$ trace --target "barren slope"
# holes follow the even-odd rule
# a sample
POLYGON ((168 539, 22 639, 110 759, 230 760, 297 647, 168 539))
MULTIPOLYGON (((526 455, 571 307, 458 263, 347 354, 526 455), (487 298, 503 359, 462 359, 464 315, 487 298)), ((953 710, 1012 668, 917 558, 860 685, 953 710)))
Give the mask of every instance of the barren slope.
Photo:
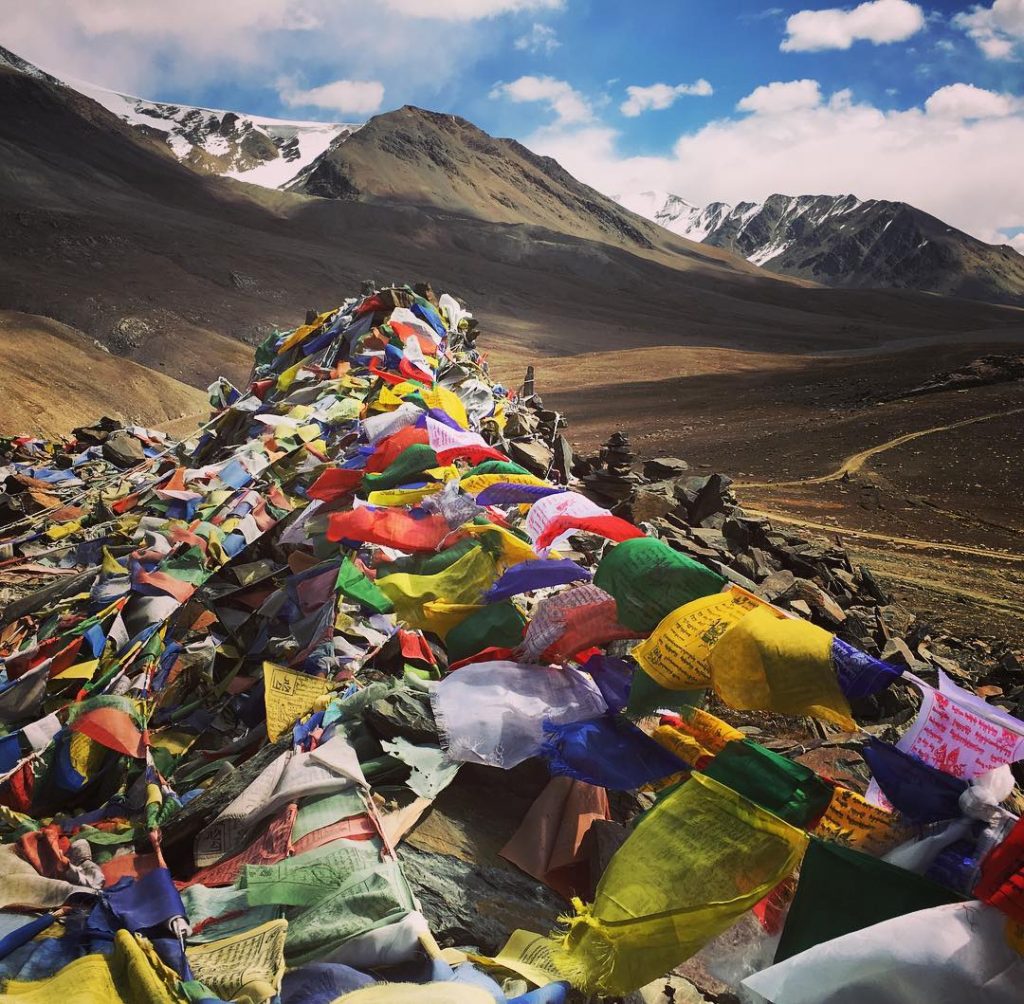
POLYGON ((70 433, 73 428, 107 415, 131 423, 151 426, 205 411, 208 404, 205 393, 170 377, 98 349, 84 334, 50 319, 0 309, 0 356, 3 360, 3 392, 0 396, 0 429, 6 435, 16 431, 51 439, 70 433))

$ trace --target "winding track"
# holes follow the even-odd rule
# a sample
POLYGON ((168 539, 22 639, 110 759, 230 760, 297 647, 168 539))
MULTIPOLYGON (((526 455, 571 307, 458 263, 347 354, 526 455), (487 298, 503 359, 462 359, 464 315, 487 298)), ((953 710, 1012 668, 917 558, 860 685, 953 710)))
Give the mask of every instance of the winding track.
POLYGON ((896 537, 887 534, 855 529, 832 524, 828 524, 790 516, 781 515, 775 511, 761 510, 743 506, 744 512, 755 516, 768 518, 775 522, 789 524, 841 535, 899 545, 920 550, 935 550, 971 556, 1018 563, 1024 563, 1024 554, 1016 554, 995 550, 914 538, 896 537))
POLYGON ((874 456, 928 435, 953 430, 978 423, 1017 414, 1024 413, 1024 407, 975 416, 971 418, 902 435, 846 457, 838 469, 828 474, 808 478, 789 481, 759 482, 738 482, 735 487, 742 488, 792 487, 806 485, 823 484, 841 480, 846 476, 860 470, 868 460, 874 456))

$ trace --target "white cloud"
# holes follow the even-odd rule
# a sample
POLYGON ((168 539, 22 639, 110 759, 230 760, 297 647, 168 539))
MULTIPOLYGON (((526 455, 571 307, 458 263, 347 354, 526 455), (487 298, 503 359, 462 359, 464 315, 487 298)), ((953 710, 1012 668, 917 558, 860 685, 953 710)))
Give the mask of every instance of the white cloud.
POLYGON ((544 129, 526 140, 535 151, 555 157, 573 174, 607 194, 667 190, 693 202, 760 200, 775 192, 791 194, 834 194, 852 192, 860 197, 906 201, 984 240, 1006 242, 1000 230, 1024 227, 1024 187, 1020 183, 1019 159, 1006 152, 1024 150, 1024 114, 1019 103, 1006 115, 1005 95, 974 88, 944 88, 934 94, 930 105, 887 111, 854 99, 846 89, 824 97, 816 81, 799 81, 759 88, 739 103, 744 115, 714 121, 696 131, 680 136, 668 156, 628 157, 618 153, 616 130, 594 122, 582 128, 544 129))
POLYGON ((494 17, 506 14, 542 10, 560 10, 564 5, 564 0, 385 0, 386 6, 398 13, 424 19, 454 21, 469 21, 494 17))
POLYGON ((764 115, 784 114, 802 109, 813 108, 821 103, 820 85, 817 80, 804 79, 790 82, 773 82, 758 87, 750 94, 741 99, 736 106, 740 111, 764 115))
MULTIPOLYGON (((229 82, 236 91, 255 94, 257 103, 237 110, 276 114, 280 107, 263 99, 275 95, 274 79, 299 67, 310 82, 335 79, 341 64, 346 78, 358 81, 387 79, 389 98, 428 104, 477 61, 507 47, 512 29, 495 15, 528 8, 522 2, 434 3, 432 19, 402 15, 383 6, 371 17, 365 0, 117 0, 0 0, 1 44, 59 76, 83 80, 122 91, 165 100, 201 102, 207 85, 229 82), (404 60, 399 74, 393 71, 396 52, 416 52, 423 57, 404 60), (455 31, 450 18, 462 19, 455 31)), ((555 0, 536 0, 549 8, 555 0)))
POLYGON ((966 31, 988 58, 996 60, 1011 59, 1024 41, 1024 0, 995 0, 991 7, 976 5, 968 12, 955 15, 952 24, 966 31))
POLYGON ((278 92, 283 104, 290 108, 301 107, 317 107, 334 112, 361 115, 371 114, 380 109, 383 100, 384 86, 378 81, 356 81, 343 79, 307 89, 301 89, 292 82, 286 80, 279 83, 278 92))
POLYGON ((1003 239, 1000 243, 1005 243, 1024 256, 1024 231, 1011 237, 1006 237, 1006 234, 1002 235, 1003 239))
POLYGON ((958 83, 945 86, 934 92, 925 102, 925 110, 930 115, 964 120, 971 119, 998 118, 1012 115, 1024 109, 1024 101, 1009 94, 990 91, 965 83, 958 83))
POLYGON ((514 42, 515 50, 526 51, 536 54, 541 53, 549 55, 561 45, 556 32, 552 27, 538 23, 533 23, 529 32, 516 38, 514 42))
POLYGON ((511 82, 498 84, 491 91, 489 96, 493 99, 505 98, 516 103, 537 102, 544 102, 556 116, 556 125, 563 125, 587 122, 593 118, 593 112, 587 100, 567 82, 548 76, 536 76, 528 75, 511 82))
POLYGON ((832 49, 849 49, 854 42, 862 40, 878 44, 885 44, 905 40, 925 28, 925 14, 920 6, 907 0, 868 0, 852 9, 832 8, 821 10, 802 10, 790 16, 786 24, 787 33, 780 46, 783 51, 818 51, 832 49))
POLYGON ((649 110, 663 110, 669 108, 680 96, 709 96, 713 94, 713 88, 706 79, 701 78, 691 84, 680 84, 674 86, 662 83, 645 86, 630 85, 626 89, 628 97, 620 106, 621 113, 628 117, 635 117, 649 110))

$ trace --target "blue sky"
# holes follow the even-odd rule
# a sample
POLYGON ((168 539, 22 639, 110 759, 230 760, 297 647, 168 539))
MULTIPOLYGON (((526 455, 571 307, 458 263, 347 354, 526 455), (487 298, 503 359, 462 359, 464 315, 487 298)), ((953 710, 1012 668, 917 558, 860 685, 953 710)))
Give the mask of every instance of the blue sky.
POLYGON ((1015 234, 1024 221, 1024 0, 986 0, 977 4, 876 0, 846 5, 808 0, 758 3, 741 0, 392 0, 175 0, 0 0, 0 42, 57 73, 148 97, 292 118, 356 121, 407 102, 462 115, 496 136, 511 136, 561 160, 577 176, 612 195, 652 189, 673 191, 694 202, 763 198, 772 191, 854 191, 858 196, 906 199, 990 241, 1015 234))

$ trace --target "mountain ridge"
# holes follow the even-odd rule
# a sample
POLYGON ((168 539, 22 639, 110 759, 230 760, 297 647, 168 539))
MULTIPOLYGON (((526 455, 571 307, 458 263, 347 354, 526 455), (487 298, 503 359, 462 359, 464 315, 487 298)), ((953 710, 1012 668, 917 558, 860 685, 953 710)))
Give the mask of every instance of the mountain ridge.
POLYGON ((729 250, 767 271, 843 288, 904 288, 1024 306, 1024 257, 1008 245, 990 245, 909 204, 888 200, 861 200, 853 195, 770 195, 763 203, 741 202, 734 206, 719 201, 699 207, 672 193, 651 191, 618 197, 620 203, 686 239, 729 250))
POLYGON ((0 306, 70 324, 114 353, 136 360, 194 386, 204 386, 220 373, 243 380, 248 347, 310 308, 329 305, 338 291, 364 279, 418 274, 470 298, 499 289, 492 312, 480 320, 497 337, 538 356, 662 345, 730 345, 774 352, 856 349, 939 335, 988 334, 1020 327, 1022 312, 906 293, 838 291, 772 275, 721 249, 685 240, 617 206, 551 162, 510 141, 495 140, 462 119, 414 110, 380 116, 347 140, 362 192, 356 200, 332 200, 246 184, 186 167, 169 149, 86 96, 43 74, 0 67, 0 306), (419 178, 418 165, 431 157, 457 166, 445 188, 432 186, 439 174, 419 178), (514 192, 511 208, 491 199, 496 186, 514 192))

